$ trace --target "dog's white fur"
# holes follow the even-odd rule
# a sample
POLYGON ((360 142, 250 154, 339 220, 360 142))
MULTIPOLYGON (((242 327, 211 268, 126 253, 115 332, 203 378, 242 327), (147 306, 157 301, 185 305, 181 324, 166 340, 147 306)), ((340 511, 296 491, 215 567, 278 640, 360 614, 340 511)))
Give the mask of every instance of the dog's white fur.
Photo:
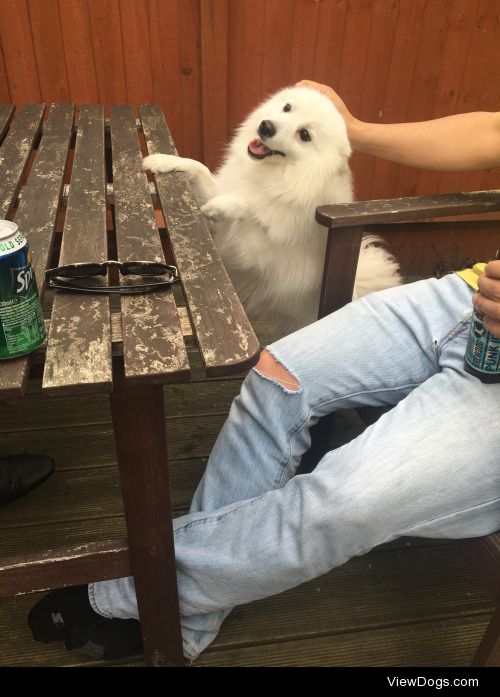
MULTIPOLYGON (((351 151, 343 119, 329 99, 313 89, 302 87, 293 87, 282 90, 263 103, 243 122, 229 146, 225 162, 215 176, 206 167, 195 160, 160 154, 150 155, 144 159, 144 168, 154 172, 181 171, 187 174, 201 210, 210 222, 216 245, 237 292, 251 319, 271 320, 277 333, 284 334, 313 322, 317 317, 326 243, 326 229, 315 222, 315 208, 323 204, 349 202, 353 200, 351 175, 348 162, 351 151), (249 143, 257 155, 269 150, 280 152, 256 160, 248 151, 249 143), (307 130, 310 140, 303 140, 303 129, 307 130), (262 122, 268 127, 259 129, 262 122)), ((389 253, 377 244, 377 238, 371 237, 363 240, 353 298, 400 283, 397 263, 389 253)))

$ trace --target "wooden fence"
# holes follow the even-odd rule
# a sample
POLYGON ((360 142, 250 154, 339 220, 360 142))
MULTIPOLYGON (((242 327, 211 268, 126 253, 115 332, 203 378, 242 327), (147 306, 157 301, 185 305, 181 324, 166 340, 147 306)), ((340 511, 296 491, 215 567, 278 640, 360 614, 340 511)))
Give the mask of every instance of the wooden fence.
MULTIPOLYGON (((366 120, 393 122, 428 119, 457 112, 500 109, 500 0, 0 0, 0 102, 69 101, 80 103, 158 103, 165 109, 180 154, 202 160, 212 168, 218 163, 225 144, 237 123, 267 94, 304 77, 334 85, 355 114, 366 120)), ((413 170, 357 154, 352 159, 358 199, 500 187, 498 171, 450 174, 413 170)))

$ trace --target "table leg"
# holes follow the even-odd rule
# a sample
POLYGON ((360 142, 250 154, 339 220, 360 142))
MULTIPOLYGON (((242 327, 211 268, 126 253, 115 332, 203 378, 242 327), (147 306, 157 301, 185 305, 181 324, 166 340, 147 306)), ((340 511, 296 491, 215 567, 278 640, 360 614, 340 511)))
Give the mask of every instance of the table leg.
POLYGON ((162 385, 130 385, 125 381, 122 364, 115 372, 113 392, 110 398, 115 440, 127 526, 131 567, 133 572, 143 637, 146 664, 156 666, 178 666, 184 663, 182 651, 169 487, 163 394, 162 385))

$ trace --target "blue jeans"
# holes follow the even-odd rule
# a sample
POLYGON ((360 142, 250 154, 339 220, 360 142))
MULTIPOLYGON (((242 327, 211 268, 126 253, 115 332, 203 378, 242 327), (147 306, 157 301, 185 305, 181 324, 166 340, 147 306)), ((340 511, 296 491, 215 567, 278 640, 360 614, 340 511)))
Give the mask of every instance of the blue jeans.
MULTIPOLYGON (((471 311, 472 289, 452 274, 440 280, 431 279, 366 296, 339 311, 269 346, 268 351, 298 381, 299 389, 289 389, 255 369, 251 370, 218 438, 194 498, 190 513, 174 521, 174 531, 185 656, 192 660, 212 642, 230 608, 281 592, 318 576, 375 547, 400 536, 455 538, 481 536, 500 529, 500 476, 498 438, 500 431, 500 383, 487 385, 463 371, 463 360, 471 311), (394 407, 351 442, 326 454, 312 473, 293 477, 310 442, 309 430, 319 417, 333 411, 365 405, 394 407)), ((88 588, 93 609, 107 617, 138 618, 132 578, 94 583, 88 588)))

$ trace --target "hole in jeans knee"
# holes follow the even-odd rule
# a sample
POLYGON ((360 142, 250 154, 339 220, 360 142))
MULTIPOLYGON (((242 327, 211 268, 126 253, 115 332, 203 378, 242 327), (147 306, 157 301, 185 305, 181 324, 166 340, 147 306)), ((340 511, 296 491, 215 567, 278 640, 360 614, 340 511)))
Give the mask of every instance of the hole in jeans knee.
POLYGON ((278 383, 288 391, 296 392, 300 390, 300 385, 296 378, 281 364, 276 359, 268 350, 264 349, 261 353, 258 362, 255 366, 255 370, 262 376, 270 379, 278 383))

